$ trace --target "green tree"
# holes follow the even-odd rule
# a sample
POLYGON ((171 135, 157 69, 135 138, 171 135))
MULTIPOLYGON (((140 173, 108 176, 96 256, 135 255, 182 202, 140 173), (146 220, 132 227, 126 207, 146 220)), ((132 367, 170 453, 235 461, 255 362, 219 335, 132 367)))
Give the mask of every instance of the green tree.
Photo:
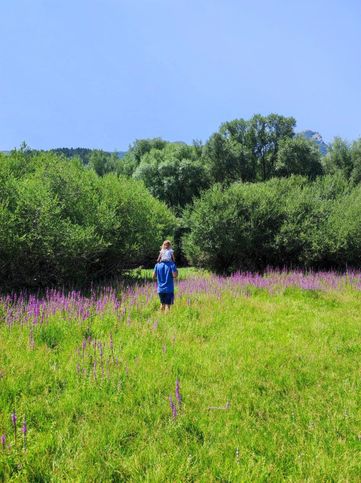
POLYGON ((124 175, 131 176, 137 168, 140 163, 143 156, 151 151, 153 149, 162 150, 168 143, 160 138, 154 138, 152 139, 138 139, 130 146, 128 151, 122 159, 120 166, 119 173, 124 175))
POLYGON ((159 199, 165 202, 178 213, 187 204, 191 202, 193 198, 199 196, 200 192, 209 186, 209 180, 206 169, 202 161, 197 158, 197 152, 195 147, 180 143, 168 143, 160 148, 153 148, 148 152, 143 155, 139 164, 133 174, 133 178, 143 181, 145 185, 152 194, 159 199))
POLYGON ((354 184, 359 184, 361 181, 361 138, 358 139, 352 143, 351 148, 352 170, 351 175, 351 179, 354 184))
POLYGON ((275 114, 264 116, 257 114, 249 120, 238 119, 222 124, 218 132, 211 136, 204 149, 204 156, 213 180, 225 184, 238 180, 247 181, 263 181, 271 178, 276 174, 275 167, 280 141, 294 136, 295 118, 289 118, 275 114))
POLYGON ((317 176, 322 174, 321 154, 317 146, 313 142, 309 141, 302 136, 296 136, 293 138, 285 138, 280 142, 275 169, 276 173, 281 176, 289 176, 293 174, 305 176, 313 180, 317 176))
POLYGON ((262 116, 258 114, 251 118, 248 139, 248 144, 251 151, 257 162, 257 179, 264 181, 275 175, 275 166, 277 158, 279 143, 286 138, 290 138, 294 136, 294 129, 296 122, 293 117, 286 117, 272 113, 268 116, 262 116))
POLYGON ((116 170, 116 166, 114 163, 114 158, 110 154, 105 152, 101 150, 92 150, 89 159, 89 167, 94 169, 99 176, 103 176, 108 173, 116 170))
POLYGON ((324 169, 326 174, 332 174, 338 171, 342 172, 347 179, 350 179, 353 168, 353 164, 351 151, 350 146, 348 142, 339 137, 335 137, 333 141, 330 145, 327 153, 323 159, 324 169))

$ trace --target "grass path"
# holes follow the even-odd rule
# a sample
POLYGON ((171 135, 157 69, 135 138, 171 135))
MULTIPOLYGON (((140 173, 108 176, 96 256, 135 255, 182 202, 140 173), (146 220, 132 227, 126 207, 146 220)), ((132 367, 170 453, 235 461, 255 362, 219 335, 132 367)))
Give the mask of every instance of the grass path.
POLYGON ((156 298, 141 306, 131 305, 125 313, 110 308, 85 320, 66 320, 58 312, 45 324, 38 324, 32 328, 18 324, 9 327, 0 321, 0 433, 6 435, 6 442, 0 449, 0 478, 6 481, 248 481, 361 481, 361 294, 354 290, 320 292, 289 288, 278 294, 255 288, 237 296, 226 290, 217 295, 197 294, 179 298, 170 315, 159 314, 156 298), (21 431, 24 414, 27 422, 26 449, 21 431), (10 416, 16 408, 16 442, 10 416), (175 388, 177 378, 180 385, 181 403, 176 399, 175 388), (169 395, 177 411, 177 417, 172 416, 169 395))

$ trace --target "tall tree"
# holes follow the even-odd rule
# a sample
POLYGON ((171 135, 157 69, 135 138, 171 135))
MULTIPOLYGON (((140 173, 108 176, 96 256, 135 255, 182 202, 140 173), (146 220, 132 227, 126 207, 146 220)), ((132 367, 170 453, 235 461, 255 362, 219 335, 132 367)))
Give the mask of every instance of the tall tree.
POLYGON ((324 167, 326 174, 332 174, 338 171, 340 171, 344 174, 347 179, 349 179, 351 175, 353 167, 352 156, 350 146, 348 142, 339 137, 335 137, 333 141, 330 145, 327 153, 323 160, 324 167))
POLYGON ((266 180, 275 175, 275 166, 280 142, 285 139, 291 139, 294 135, 295 118, 273 114, 264 117, 258 114, 253 116, 250 120, 238 119, 222 124, 218 132, 211 136, 204 149, 204 156, 212 177, 214 181, 228 184, 235 180, 249 181, 266 180))
POLYGON ((296 122, 293 117, 286 117, 276 114, 271 114, 268 116, 262 116, 258 114, 251 118, 250 122, 249 134, 247 138, 249 147, 253 155, 256 159, 258 169, 257 176, 258 179, 264 181, 275 175, 275 166, 280 142, 287 138, 292 138, 294 135, 294 129, 296 122))
POLYGON ((178 212, 195 197, 199 195, 201 191, 209 186, 209 180, 205 166, 197 156, 197 150, 194 146, 190 146, 180 143, 167 143, 163 148, 154 148, 143 155, 139 164, 133 174, 133 178, 142 180, 151 193, 162 201, 164 201, 177 212, 178 212))
POLYGON ((132 175, 139 165, 141 161, 143 156, 148 153, 153 149, 162 150, 166 145, 168 143, 160 138, 154 138, 152 139, 138 139, 130 146, 128 151, 122 159, 121 167, 120 170, 121 174, 124 174, 128 176, 132 176, 132 175))
POLYGON ((308 140, 302 136, 296 136, 293 138, 287 138, 281 141, 278 152, 276 166, 276 173, 281 176, 288 176, 295 174, 306 176, 311 179, 313 179, 317 176, 322 174, 321 154, 319 149, 313 142, 308 140))
POLYGON ((351 148, 351 155, 353 170, 352 168, 351 178, 353 182, 359 184, 361 181, 361 138, 358 139, 352 143, 351 148))

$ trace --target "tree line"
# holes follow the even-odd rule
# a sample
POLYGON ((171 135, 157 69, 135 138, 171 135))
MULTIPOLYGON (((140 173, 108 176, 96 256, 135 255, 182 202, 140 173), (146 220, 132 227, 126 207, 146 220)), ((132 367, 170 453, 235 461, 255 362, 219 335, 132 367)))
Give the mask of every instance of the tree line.
POLYGON ((162 200, 177 214, 181 214, 183 208, 199 196, 201 192, 217 183, 227 186, 234 182, 263 182, 275 177, 284 178, 293 175, 300 175, 312 180, 319 176, 337 173, 341 173, 354 184, 361 182, 361 138, 351 143, 336 137, 330 145, 326 157, 322 155, 316 143, 295 132, 296 120, 292 117, 286 117, 276 114, 265 116, 257 114, 248 120, 238 119, 223 123, 217 132, 213 133, 204 145, 199 141, 194 141, 192 145, 168 142, 160 138, 136 140, 122 158, 114 157, 110 162, 109 153, 95 151, 90 157, 89 163, 100 176, 110 172, 114 172, 143 181, 147 188, 153 195, 162 200))
POLYGON ((348 265, 360 266, 361 220, 359 213, 361 170, 361 139, 349 143, 337 137, 330 145, 327 154, 323 156, 315 143, 295 133, 295 118, 272 114, 268 116, 255 115, 250 120, 238 119, 224 123, 204 144, 198 141, 191 144, 167 142, 161 138, 136 140, 124 156, 99 150, 72 150, 32 151, 24 146, 0 157, 0 265, 2 285, 12 287, 78 283, 116 274, 123 269, 139 265, 150 265, 156 256, 160 241, 165 237, 174 238, 179 261, 226 273, 236 270, 262 270, 268 266, 292 266, 316 268, 344 268, 348 265))

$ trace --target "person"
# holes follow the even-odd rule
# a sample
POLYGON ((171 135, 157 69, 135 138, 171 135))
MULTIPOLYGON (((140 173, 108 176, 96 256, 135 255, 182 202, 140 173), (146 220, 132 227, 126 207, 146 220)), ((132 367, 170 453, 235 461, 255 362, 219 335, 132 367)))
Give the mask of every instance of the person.
POLYGON ((166 261, 171 262, 169 261, 175 262, 174 255, 174 251, 172 248, 171 242, 169 240, 165 240, 162 245, 159 254, 157 261, 157 262, 166 261))
POLYGON ((160 261, 155 265, 153 273, 153 279, 157 281, 157 292, 159 296, 161 307, 160 306, 161 311, 169 311, 171 306, 174 302, 174 280, 178 275, 177 267, 173 261, 160 261))

